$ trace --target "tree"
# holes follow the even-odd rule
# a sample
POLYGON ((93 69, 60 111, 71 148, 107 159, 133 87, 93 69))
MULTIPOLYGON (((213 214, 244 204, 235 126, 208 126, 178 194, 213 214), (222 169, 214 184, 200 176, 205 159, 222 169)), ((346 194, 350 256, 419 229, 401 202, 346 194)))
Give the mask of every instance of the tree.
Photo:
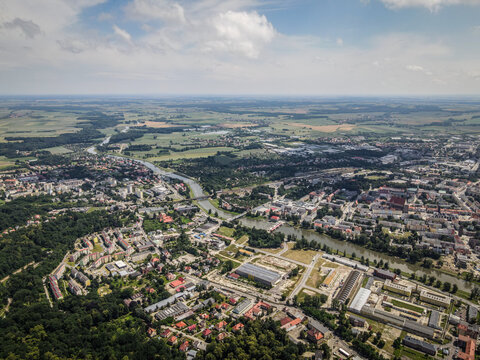
POLYGON ((453 284, 452 289, 451 293, 452 292, 454 295, 458 290, 458 286, 455 284, 453 284))
POLYGON ((448 292, 450 292, 451 286, 452 285, 448 282, 444 282, 443 285, 443 291, 448 292))

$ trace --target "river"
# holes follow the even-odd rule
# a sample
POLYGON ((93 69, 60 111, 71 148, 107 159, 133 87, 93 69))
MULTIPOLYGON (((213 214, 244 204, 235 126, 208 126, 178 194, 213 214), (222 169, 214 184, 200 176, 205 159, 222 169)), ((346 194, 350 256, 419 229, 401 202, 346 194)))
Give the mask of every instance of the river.
MULTIPOLYGON (((275 230, 286 235, 293 235, 299 238, 303 235, 307 239, 316 241, 342 253, 346 251, 347 254, 356 253, 356 257, 361 257, 368 258, 372 264, 373 260, 388 262, 392 269, 397 268, 404 272, 411 273, 415 272, 417 276, 433 276, 437 279, 443 282, 449 282, 457 285, 460 290, 469 292, 474 287, 472 283, 457 278, 453 276, 439 271, 435 269, 426 269, 419 266, 408 263, 402 259, 390 256, 382 253, 367 249, 352 243, 335 239, 323 234, 320 234, 311 230, 299 229, 285 224, 275 230)), ((129 159, 142 164, 157 174, 168 177, 180 180, 190 186, 195 197, 200 197, 205 195, 202 188, 199 183, 192 179, 184 176, 163 170, 148 161, 136 159, 129 159)), ((268 229, 273 225, 266 220, 251 219, 243 217, 239 220, 244 226, 268 229)), ((225 219, 229 219, 233 215, 215 207, 207 200, 197 201, 201 207, 214 213, 217 212, 219 216, 225 219)), ((97 155, 97 153, 94 145, 86 150, 91 154, 97 155)), ((111 137, 107 137, 102 144, 107 144, 111 137)), ((107 156, 119 159, 126 159, 121 157, 112 155, 107 156)))
MULTIPOLYGON (((394 269, 397 268, 404 272, 411 273, 415 272, 417 277, 425 275, 429 276, 433 276, 437 279, 443 282, 449 282, 457 285, 460 290, 470 291, 474 285, 472 283, 459 279, 451 275, 441 272, 436 269, 426 269, 417 265, 411 264, 402 259, 371 250, 349 242, 338 240, 326 235, 317 233, 312 230, 300 229, 284 224, 275 231, 280 232, 286 235, 293 235, 299 238, 303 235, 307 239, 316 241, 342 253, 345 251, 348 255, 355 252, 357 258, 363 257, 369 259, 371 264, 375 260, 389 263, 390 268, 394 269)), ((240 221, 244 226, 266 229, 271 227, 272 223, 265 220, 252 219, 246 218, 241 218, 240 221)))

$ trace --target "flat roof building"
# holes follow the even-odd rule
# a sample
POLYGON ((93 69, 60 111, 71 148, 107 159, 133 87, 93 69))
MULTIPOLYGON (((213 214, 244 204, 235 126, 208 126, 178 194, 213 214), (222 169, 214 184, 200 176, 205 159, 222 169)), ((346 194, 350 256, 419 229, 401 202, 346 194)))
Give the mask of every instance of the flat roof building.
POLYGON ((380 269, 378 269, 378 268, 374 270, 374 276, 376 276, 383 279, 387 279, 392 281, 396 279, 396 274, 389 271, 388 270, 380 269))
POLYGON ((410 286, 394 283, 390 280, 387 279, 384 284, 383 288, 389 291, 407 296, 411 296, 412 291, 412 287, 410 286))
POLYGON ((246 277, 264 285, 271 286, 275 285, 280 279, 281 275, 278 273, 259 266, 248 263, 241 265, 238 269, 237 267, 236 273, 241 276, 246 277))
POLYGON ((428 303, 448 308, 451 302, 451 298, 449 296, 445 296, 441 294, 432 292, 427 290, 421 290, 420 295, 420 300, 421 300, 428 303))
POLYGON ((371 290, 363 288, 360 288, 350 305, 349 310, 356 313, 360 313, 362 308, 366 304, 371 293, 371 290))
POLYGON ((403 340, 403 344, 406 346, 425 353, 429 355, 435 356, 436 354, 436 348, 434 345, 412 337, 407 335, 403 340))

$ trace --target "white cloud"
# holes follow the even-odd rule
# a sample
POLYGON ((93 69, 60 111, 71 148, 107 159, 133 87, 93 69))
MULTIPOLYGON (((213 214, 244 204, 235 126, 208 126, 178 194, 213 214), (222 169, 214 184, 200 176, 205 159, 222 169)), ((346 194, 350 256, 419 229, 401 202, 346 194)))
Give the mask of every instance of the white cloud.
POLYGON ((115 33, 116 34, 124 40, 129 43, 131 43, 131 35, 126 31, 118 27, 117 25, 113 25, 113 29, 115 33))
POLYGON ((125 10, 128 16, 141 21, 160 20, 167 22, 176 22, 185 23, 185 16, 183 7, 179 4, 175 2, 167 0, 134 0, 125 7, 125 10))
POLYGON ((342 38, 337 38, 336 43, 338 46, 343 46, 344 42, 342 38))
POLYGON ((266 17, 255 12, 239 12, 229 11, 225 13, 218 14, 211 22, 215 31, 215 38, 206 42, 206 46, 207 50, 225 51, 243 55, 250 58, 258 58, 260 51, 264 45, 270 43, 273 39, 276 33, 272 24, 268 21, 266 17))
POLYGON ((423 72, 424 70, 425 69, 421 66, 417 65, 407 65, 406 68, 408 70, 416 72, 423 72))
POLYGON ((454 5, 480 5, 480 0, 381 0, 387 7, 395 9, 410 7, 424 7, 432 11, 436 11, 445 6, 454 5))
MULTIPOLYGON (((37 25, 41 33, 31 32, 31 38, 18 27, 0 29, 0 93, 173 93, 186 93, 317 94, 390 94, 478 93, 480 66, 476 60, 479 51, 470 46, 465 48, 446 37, 443 41, 441 35, 422 36, 410 33, 389 34, 364 40, 361 46, 349 41, 340 46, 334 46, 337 39, 312 35, 294 36, 278 33, 267 17, 249 7, 255 0, 178 0, 183 10, 183 17, 158 15, 141 18, 129 17, 147 32, 142 35, 127 32, 123 22, 111 21, 112 30, 105 35, 78 22, 82 7, 96 1, 80 1, 78 6, 71 0, 0 0, 0 24, 11 23, 17 18, 37 25)), ((155 4, 171 5, 176 3, 159 0, 155 4)))
POLYGON ((33 38, 41 33, 41 29, 40 28, 37 24, 30 20, 29 21, 21 19, 17 17, 13 20, 9 22, 6 22, 2 25, 7 29, 18 29, 28 38, 33 38))

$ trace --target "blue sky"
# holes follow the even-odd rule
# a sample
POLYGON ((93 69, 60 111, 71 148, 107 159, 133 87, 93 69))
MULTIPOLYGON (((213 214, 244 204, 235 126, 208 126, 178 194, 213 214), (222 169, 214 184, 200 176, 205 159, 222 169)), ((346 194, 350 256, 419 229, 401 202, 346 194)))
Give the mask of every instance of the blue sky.
POLYGON ((253 94, 306 95, 443 95, 480 94, 480 0, 161 0, 0 0, 0 94, 253 94))

